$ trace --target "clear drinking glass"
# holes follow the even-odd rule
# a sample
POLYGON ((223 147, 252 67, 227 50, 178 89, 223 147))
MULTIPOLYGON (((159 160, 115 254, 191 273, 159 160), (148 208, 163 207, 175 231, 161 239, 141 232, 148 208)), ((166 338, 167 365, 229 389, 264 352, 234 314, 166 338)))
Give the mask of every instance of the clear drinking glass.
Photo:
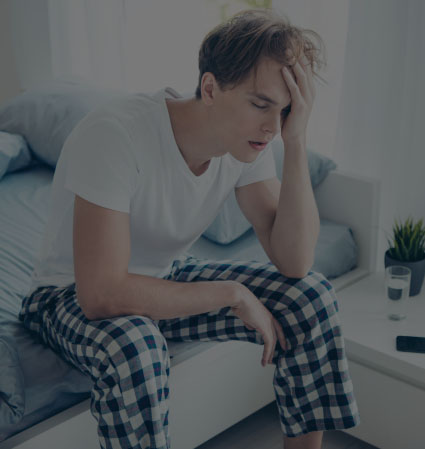
POLYGON ((407 267, 395 265, 386 268, 385 273, 385 293, 387 300, 387 317, 393 320, 401 320, 407 317, 407 309, 411 277, 411 270, 407 267))

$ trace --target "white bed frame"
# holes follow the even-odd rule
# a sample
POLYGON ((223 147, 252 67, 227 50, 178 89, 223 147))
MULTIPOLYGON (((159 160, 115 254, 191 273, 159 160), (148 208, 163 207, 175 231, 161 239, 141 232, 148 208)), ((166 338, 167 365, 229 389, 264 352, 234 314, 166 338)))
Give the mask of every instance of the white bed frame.
MULTIPOLYGON (((170 375, 169 423, 172 449, 193 449, 243 419, 275 400, 272 383, 274 366, 270 365, 263 368, 260 364, 263 347, 246 342, 230 341, 203 343, 173 358, 170 375)), ((340 171, 333 171, 315 191, 316 199, 321 217, 351 226, 359 249, 358 268, 332 281, 337 291, 357 281, 376 269, 376 256, 378 227, 379 181, 340 171)), ((90 400, 86 400, 0 443, 1 449, 41 449, 59 447, 63 449, 98 449, 97 425, 89 410, 90 400)))

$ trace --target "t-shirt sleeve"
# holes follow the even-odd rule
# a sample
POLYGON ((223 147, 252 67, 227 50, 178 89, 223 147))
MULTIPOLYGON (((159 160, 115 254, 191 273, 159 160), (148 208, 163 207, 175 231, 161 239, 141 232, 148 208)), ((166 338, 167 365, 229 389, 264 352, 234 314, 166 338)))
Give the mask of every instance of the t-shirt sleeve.
POLYGON ((274 158, 272 149, 270 144, 269 147, 260 153, 260 154, 254 162, 244 164, 241 174, 235 186, 235 187, 239 187, 260 181, 276 177, 276 170, 274 158))
POLYGON ((63 151, 66 151, 67 161, 65 179, 65 188, 91 202, 103 207, 123 212, 129 213, 131 198, 136 188, 139 175, 139 171, 135 153, 135 148, 129 134, 122 124, 110 118, 96 118, 87 123, 81 123, 65 143, 63 151))

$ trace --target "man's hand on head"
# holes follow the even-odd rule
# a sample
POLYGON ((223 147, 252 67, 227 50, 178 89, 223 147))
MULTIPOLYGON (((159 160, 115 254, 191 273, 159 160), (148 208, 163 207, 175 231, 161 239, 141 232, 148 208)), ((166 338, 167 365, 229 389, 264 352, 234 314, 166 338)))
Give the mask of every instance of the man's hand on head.
POLYGON ((290 71, 286 66, 282 70, 282 75, 290 93, 291 97, 290 113, 284 117, 283 116, 281 134, 285 146, 299 143, 301 142, 305 147, 306 131, 307 125, 312 108, 315 96, 315 90, 311 65, 303 53, 300 58, 295 63, 290 71))

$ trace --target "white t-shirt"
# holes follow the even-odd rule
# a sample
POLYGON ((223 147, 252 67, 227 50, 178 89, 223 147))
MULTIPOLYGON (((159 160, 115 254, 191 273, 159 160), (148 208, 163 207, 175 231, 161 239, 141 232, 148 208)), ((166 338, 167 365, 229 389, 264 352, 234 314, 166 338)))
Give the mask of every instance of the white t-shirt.
POLYGON ((165 98, 179 96, 173 89, 165 88, 151 96, 140 94, 131 94, 115 99, 88 114, 74 129, 66 141, 58 161, 52 185, 50 213, 42 246, 36 261, 32 277, 31 291, 40 286, 52 285, 65 286, 74 282, 72 229, 73 225, 73 210, 75 194, 100 206, 130 214, 131 256, 127 272, 158 277, 164 277, 171 268, 173 261, 185 252, 201 235, 212 222, 229 193, 236 187, 271 178, 276 175, 273 154, 270 148, 262 152, 253 163, 239 162, 229 154, 222 157, 212 159, 206 172, 197 177, 188 167, 175 141, 165 98))

